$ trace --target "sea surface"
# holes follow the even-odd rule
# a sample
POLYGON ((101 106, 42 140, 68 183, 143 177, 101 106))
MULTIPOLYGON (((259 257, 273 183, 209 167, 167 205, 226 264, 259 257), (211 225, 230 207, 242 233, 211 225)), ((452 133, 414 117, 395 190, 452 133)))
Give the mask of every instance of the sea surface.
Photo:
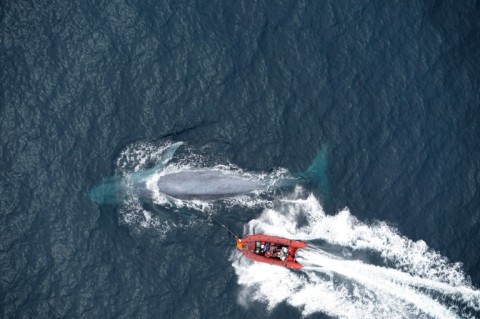
POLYGON ((159 0, 59 1, 1 0, 0 6, 0 318, 480 318, 480 1, 163 1, 159 0), (175 200, 156 191, 156 181, 165 173, 200 167, 213 167, 244 176, 281 178, 282 173, 300 177, 295 185, 218 201, 175 200), (233 238, 215 219, 242 236, 255 232, 300 239, 310 244, 298 257, 305 269, 296 271, 248 261, 236 251, 233 238))

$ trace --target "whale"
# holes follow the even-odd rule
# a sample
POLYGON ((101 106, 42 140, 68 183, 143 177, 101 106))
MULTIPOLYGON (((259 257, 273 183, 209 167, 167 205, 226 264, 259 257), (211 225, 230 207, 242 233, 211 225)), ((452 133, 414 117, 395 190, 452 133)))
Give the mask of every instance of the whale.
POLYGON ((107 178, 100 184, 94 187, 87 193, 92 201, 101 204, 118 204, 130 200, 133 196, 142 201, 149 202, 158 195, 180 200, 220 200, 239 196, 250 195, 254 196, 269 193, 275 190, 292 187, 299 183, 308 184, 321 188, 323 193, 328 197, 328 182, 326 172, 327 163, 326 148, 322 148, 310 166, 305 172, 292 174, 285 169, 277 169, 270 172, 247 172, 233 165, 221 165, 206 167, 200 166, 195 162, 172 162, 177 150, 184 142, 176 142, 164 146, 159 154, 153 167, 144 167, 107 178))
MULTIPOLYGON (((279 187, 279 183, 270 178, 266 180, 261 180, 224 171, 205 168, 206 169, 189 169, 165 175, 160 177, 157 183, 158 191, 171 197, 183 200, 212 200, 237 196, 257 192, 262 192, 279 187)), ((285 179, 283 179, 281 184, 285 184, 285 179)))

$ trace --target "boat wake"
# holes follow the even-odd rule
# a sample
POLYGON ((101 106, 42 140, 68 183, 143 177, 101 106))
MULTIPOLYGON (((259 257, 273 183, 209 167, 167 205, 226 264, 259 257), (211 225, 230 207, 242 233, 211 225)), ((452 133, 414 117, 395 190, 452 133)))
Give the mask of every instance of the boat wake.
POLYGON ((305 267, 300 271, 294 271, 266 264, 254 263, 242 257, 236 251, 231 257, 241 290, 239 302, 247 305, 253 300, 265 303, 270 310, 279 304, 285 302, 299 309, 304 316, 320 313, 342 318, 374 317, 379 318, 475 318, 480 313, 480 292, 471 284, 460 263, 451 263, 447 259, 431 249, 422 241, 413 242, 384 223, 369 225, 359 221, 346 209, 333 216, 326 215, 317 199, 311 195, 307 198, 284 200, 277 207, 265 210, 261 216, 248 224, 244 233, 261 233, 309 241, 309 248, 298 251, 297 259, 305 267))

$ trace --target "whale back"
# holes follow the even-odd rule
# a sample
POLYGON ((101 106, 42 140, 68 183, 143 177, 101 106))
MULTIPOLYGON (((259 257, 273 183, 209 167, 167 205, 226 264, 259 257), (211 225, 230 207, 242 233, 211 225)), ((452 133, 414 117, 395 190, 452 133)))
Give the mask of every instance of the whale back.
POLYGON ((261 181, 249 179, 241 176, 226 173, 216 170, 187 170, 165 175, 160 178, 157 184, 160 192, 175 198, 184 199, 214 199, 234 196, 249 193, 255 191, 261 191, 267 188, 261 181))

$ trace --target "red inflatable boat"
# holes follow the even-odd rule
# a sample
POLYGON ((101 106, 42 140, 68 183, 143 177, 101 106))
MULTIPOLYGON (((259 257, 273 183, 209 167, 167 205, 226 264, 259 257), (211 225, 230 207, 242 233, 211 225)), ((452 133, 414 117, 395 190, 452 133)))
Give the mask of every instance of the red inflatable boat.
POLYGON ((243 255, 252 260, 285 267, 293 269, 298 269, 302 268, 302 265, 296 261, 295 256, 297 249, 308 247, 305 242, 287 239, 279 237, 260 234, 255 235, 249 235, 242 239, 236 238, 237 245, 237 249, 239 249, 243 255))

